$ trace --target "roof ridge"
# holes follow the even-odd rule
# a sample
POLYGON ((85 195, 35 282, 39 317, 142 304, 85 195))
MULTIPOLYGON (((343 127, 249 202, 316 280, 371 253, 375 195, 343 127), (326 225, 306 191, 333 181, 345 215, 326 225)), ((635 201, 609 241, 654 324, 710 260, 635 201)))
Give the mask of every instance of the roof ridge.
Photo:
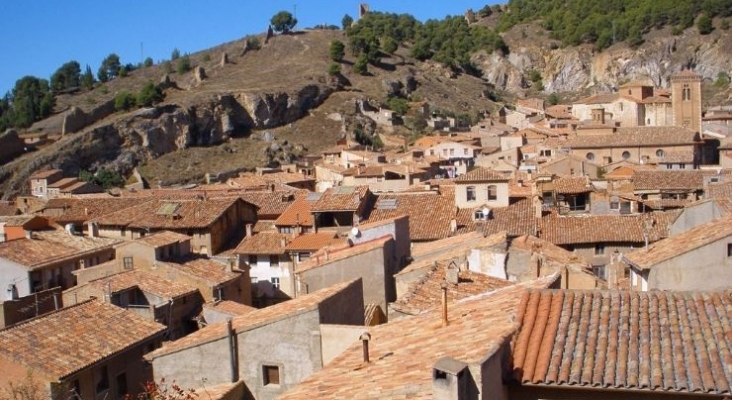
POLYGON ((47 317, 58 314, 62 312, 66 312, 91 302, 98 301, 99 299, 93 296, 88 299, 80 301, 75 304, 59 308, 59 309, 48 312, 25 320, 12 325, 10 325, 0 329, 0 332, 6 332, 19 327, 24 326, 41 318, 47 317))

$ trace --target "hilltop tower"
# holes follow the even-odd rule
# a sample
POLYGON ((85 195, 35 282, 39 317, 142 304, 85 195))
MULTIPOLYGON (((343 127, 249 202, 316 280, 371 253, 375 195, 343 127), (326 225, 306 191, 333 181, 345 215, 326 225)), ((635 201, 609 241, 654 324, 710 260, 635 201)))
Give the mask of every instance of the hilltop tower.
POLYGON ((370 10, 368 3, 363 3, 359 4, 359 10, 358 15, 359 19, 364 17, 370 10))
POLYGON ((673 125, 678 126, 682 126, 686 128, 697 132, 701 132, 701 119, 702 115, 701 106, 701 86, 702 76, 690 70, 684 70, 671 76, 672 103, 673 117, 673 125))

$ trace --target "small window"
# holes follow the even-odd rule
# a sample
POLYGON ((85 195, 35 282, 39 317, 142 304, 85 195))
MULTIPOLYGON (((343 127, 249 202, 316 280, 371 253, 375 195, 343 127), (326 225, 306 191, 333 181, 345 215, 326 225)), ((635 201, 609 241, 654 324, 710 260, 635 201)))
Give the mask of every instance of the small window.
POLYGON ((280 372, 278 366, 264 365, 263 368, 263 386, 272 385, 280 385, 280 372))
POLYGON ((487 197, 489 201, 493 201, 497 200, 497 186, 495 185, 489 185, 487 189, 487 197))
POLYGON ((605 252, 605 245, 601 243, 597 243, 595 246, 595 249, 594 254, 597 255, 603 255, 605 252))
POLYGON ((679 169, 685 169, 686 165, 682 163, 678 164, 679 169))
POLYGON ((120 232, 121 237, 126 237, 126 229, 122 228, 120 232))
POLYGON ((610 204, 610 209, 613 210, 618 210, 619 208, 619 202, 617 201, 611 201, 610 204))
POLYGON ((307 252, 302 252, 298 253, 298 261, 301 262, 305 261, 309 259, 311 253, 307 252))
POLYGON ((434 374, 434 379, 437 380, 446 380, 447 378, 447 373, 443 371, 436 369, 433 370, 434 374))
POLYGON ((120 398, 124 398, 124 396, 128 394, 128 390, 126 373, 122 373, 116 377, 117 389, 117 393, 119 397, 120 398))
POLYGON ((590 161, 592 161, 596 158, 595 157, 594 153, 590 152, 589 151, 586 155, 586 159, 590 161))
POLYGON ((476 195, 475 186, 468 186, 466 189, 466 195, 467 201, 475 201, 476 199, 476 195))
POLYGON ((466 148, 463 149, 463 154, 467 156, 468 154, 468 149, 466 148))
POLYGON ((279 265, 279 256, 277 255, 270 255, 269 258, 270 267, 278 267, 279 265))
POLYGON ((129 270, 133 269, 133 257, 124 257, 123 260, 123 266, 125 270, 129 270))
POLYGON ((732 243, 728 243, 727 246, 727 255, 728 257, 732 257, 732 243))
POLYGON ((630 158, 631 155, 630 152, 626 151, 625 150, 622 154, 622 158, 626 160, 630 158))
POLYGON ((248 263, 251 267, 251 265, 256 265, 257 263, 257 256, 255 255, 249 255, 248 258, 248 263))
POLYGON ((270 278, 270 281, 274 288, 278 289, 280 288, 280 278, 278 277, 274 277, 270 278))
POLYGON ((455 149, 451 148, 449 151, 450 156, 453 156, 455 152, 455 149))
POLYGON ((99 394, 109 389, 108 367, 106 365, 101 367, 97 381, 96 389, 96 393, 99 394))
POLYGON ((606 279, 605 274, 605 266, 593 266, 593 273, 598 277, 602 279, 606 279))
POLYGON ((658 149, 655 153, 658 158, 663 158, 665 154, 664 150, 660 149, 658 149))

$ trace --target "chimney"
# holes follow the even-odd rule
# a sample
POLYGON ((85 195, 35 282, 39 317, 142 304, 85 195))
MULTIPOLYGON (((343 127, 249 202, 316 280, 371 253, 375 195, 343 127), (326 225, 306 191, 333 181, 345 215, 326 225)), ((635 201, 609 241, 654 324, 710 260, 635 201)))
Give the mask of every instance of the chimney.
POLYGON ((88 236, 91 237, 98 237, 99 235, 99 230, 98 226, 96 222, 90 222, 88 225, 88 236))
POLYGON ((469 377, 470 371, 467 364, 453 358, 447 357, 443 357, 436 362, 433 366, 433 394, 435 399, 456 400, 461 400, 471 398, 469 389, 471 378, 469 377))
POLYGON ((287 242, 286 238, 282 237, 280 241, 280 245, 283 249, 284 248, 287 246, 287 242))
POLYGON ((88 216, 89 215, 88 210, 88 208, 84 208, 84 212, 85 216, 88 216))
POLYGON ((367 332, 365 332, 361 334, 360 339, 362 341, 363 353, 363 362, 367 364, 368 363, 370 362, 369 351, 369 346, 368 342, 370 341, 371 337, 371 335, 367 332))
POLYGON ((247 224, 246 225, 246 237, 251 237, 252 235, 252 225, 253 224, 249 223, 247 224))
POLYGON ((326 248, 324 248, 324 253, 325 261, 329 261, 329 250, 326 246, 326 248))
POLYGON ((451 234, 454 234, 457 230, 457 221, 454 217, 450 222, 450 230, 451 234))
POLYGON ((34 238, 33 235, 33 231, 31 230, 25 230, 25 237, 28 239, 32 240, 34 238))
POLYGON ((442 281, 440 286, 442 291, 442 327, 445 327, 449 325, 448 317, 447 292, 448 285, 447 281, 442 281))
POLYGON ((457 285, 459 281, 459 269, 457 265, 456 266, 454 262, 452 262, 447 266, 445 274, 445 279, 447 283, 457 285))

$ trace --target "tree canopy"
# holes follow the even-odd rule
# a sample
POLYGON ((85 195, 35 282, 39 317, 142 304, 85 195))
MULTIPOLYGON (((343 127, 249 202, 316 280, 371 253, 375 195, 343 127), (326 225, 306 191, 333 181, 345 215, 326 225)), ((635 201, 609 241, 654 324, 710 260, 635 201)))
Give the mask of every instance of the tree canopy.
POLYGON ((118 76, 121 65, 119 56, 113 53, 105 58, 99 68, 97 74, 97 78, 102 82, 106 82, 111 79, 118 76))
POLYGON ((600 0, 509 0, 506 12, 502 13, 500 17, 499 30, 506 30, 518 24, 533 21, 539 21, 545 29, 551 31, 551 37, 561 41, 566 45, 577 45, 583 43, 592 43, 599 52, 613 44, 613 37, 617 41, 627 41, 632 47, 642 43, 641 35, 654 28, 661 28, 665 26, 675 26, 674 32, 678 33, 682 30, 693 26, 695 18, 703 13, 710 18, 717 16, 724 17, 732 15, 732 0, 614 0, 610 1, 600 0))
POLYGON ((0 120, 4 121, 0 125, 6 125, 5 128, 10 127, 16 127, 27 128, 33 123, 50 115, 55 104, 55 100, 48 81, 32 76, 25 76, 17 81, 11 95, 7 95, 3 100, 4 105, 0 106, 0 120))
POLYGON ((297 23, 297 19, 288 11, 280 11, 271 18, 270 22, 274 31, 284 33, 288 33, 294 28, 297 23))
POLYGON ((58 92, 79 86, 80 84, 81 71, 80 64, 76 61, 70 61, 58 68, 51 77, 51 87, 54 92, 58 92))

